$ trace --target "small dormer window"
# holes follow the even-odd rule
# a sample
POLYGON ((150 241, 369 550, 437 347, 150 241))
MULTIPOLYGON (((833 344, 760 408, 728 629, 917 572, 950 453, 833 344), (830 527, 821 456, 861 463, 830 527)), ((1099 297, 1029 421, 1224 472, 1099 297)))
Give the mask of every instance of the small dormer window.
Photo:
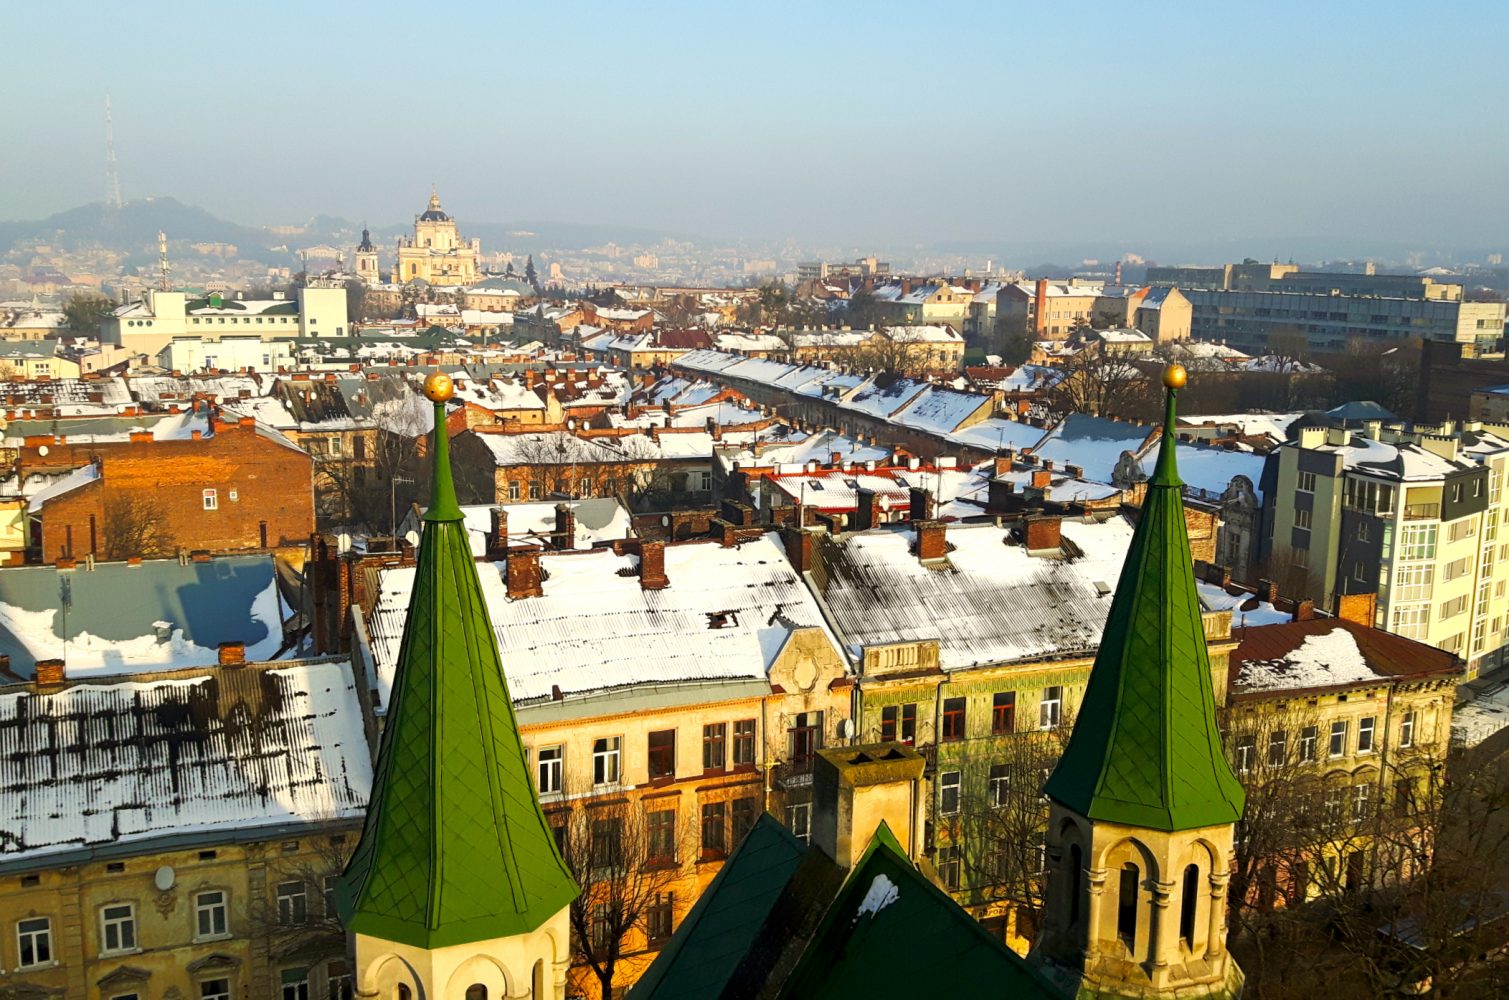
POLYGON ((844 481, 845 486, 852 490, 859 490, 859 485, 856 479, 846 478, 844 481))
POLYGON ((824 486, 821 482, 813 481, 807 484, 809 489, 816 491, 824 491, 824 486))

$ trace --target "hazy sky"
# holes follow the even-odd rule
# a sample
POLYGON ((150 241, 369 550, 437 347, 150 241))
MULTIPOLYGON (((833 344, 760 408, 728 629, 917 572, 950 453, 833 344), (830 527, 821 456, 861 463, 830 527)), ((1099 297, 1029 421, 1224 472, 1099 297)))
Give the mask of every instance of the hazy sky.
POLYGON ((316 3, 87 5, 53 1, 0 6, 0 30, 9 38, 0 111, 0 218, 34 218, 103 197, 103 96, 111 93, 124 196, 172 195, 243 223, 299 222, 318 211, 386 224, 409 220, 436 182, 447 207, 461 219, 626 223, 712 236, 905 245, 967 239, 1182 241, 1328 235, 1477 247, 1509 245, 1509 5, 1500 0, 1433 5, 1368 2, 1127 4, 1123 3, 734 3, 332 4, 316 3))

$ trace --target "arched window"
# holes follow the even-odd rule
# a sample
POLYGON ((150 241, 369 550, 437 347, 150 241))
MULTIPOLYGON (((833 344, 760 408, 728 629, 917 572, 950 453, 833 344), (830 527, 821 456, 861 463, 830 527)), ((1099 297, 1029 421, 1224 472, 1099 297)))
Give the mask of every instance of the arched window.
POLYGON ((536 961, 532 971, 532 1000, 545 1000, 549 995, 547 991, 545 965, 543 959, 536 961))
POLYGON ((1191 864, 1186 867, 1183 880, 1180 922, 1180 935, 1188 949, 1193 951, 1195 946, 1195 930, 1199 896, 1199 869, 1197 865, 1191 864))
POLYGON ((465 1000, 487 1000, 488 992, 486 986, 479 984, 474 984, 467 988, 465 994, 465 1000))
POLYGON ((1082 888, 1082 850, 1078 844, 1072 844, 1069 851, 1070 885, 1069 924, 1071 928, 1077 927, 1081 915, 1080 903, 1082 888))
POLYGON ((1122 866, 1118 896, 1117 921, 1117 933, 1128 949, 1135 955, 1138 917, 1139 870, 1136 864, 1129 862, 1122 866))
POLYGON ((397 1000, 412 1000, 412 992, 409 986, 404 984, 400 984, 397 989, 397 1000))

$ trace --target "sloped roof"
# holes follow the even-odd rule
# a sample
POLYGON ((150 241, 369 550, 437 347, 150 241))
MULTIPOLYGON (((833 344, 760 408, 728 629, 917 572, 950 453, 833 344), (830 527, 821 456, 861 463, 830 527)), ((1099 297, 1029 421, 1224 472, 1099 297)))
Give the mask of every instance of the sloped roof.
POLYGON ((436 948, 534 932, 573 900, 580 891, 558 851, 536 797, 497 646, 453 486, 443 402, 434 403, 432 490, 395 672, 393 699, 387 715, 364 832, 336 889, 337 904, 346 930, 420 948, 436 948))
POLYGON ((1338 618, 1319 618, 1243 628, 1238 634, 1241 641, 1230 657, 1231 689, 1236 696, 1249 692, 1302 691, 1374 683, 1383 680, 1423 678, 1434 675, 1447 676, 1462 672, 1463 666, 1455 654, 1405 637, 1338 618))
POLYGON ((1169 388, 1160 454, 1125 561, 1071 739, 1044 790, 1049 796, 1087 818, 1168 832, 1231 823, 1241 819, 1245 796, 1223 753, 1217 722, 1209 656, 1194 578, 1177 465, 1175 391, 1169 388))
POLYGON ((1052 460, 1056 466, 1075 464, 1084 470, 1086 478, 1109 483, 1114 470, 1124 450, 1140 456, 1157 430, 1151 426, 1072 412, 1039 441, 1034 451, 1041 459, 1052 460))
POLYGON ((372 769, 350 663, 308 660, 273 669, 219 669, 208 675, 183 672, 167 678, 102 684, 78 684, 40 693, 29 687, 0 689, 0 809, 6 818, 0 837, 0 869, 73 853, 141 842, 168 835, 203 834, 206 840, 222 839, 260 828, 323 823, 361 815, 370 792, 372 769))

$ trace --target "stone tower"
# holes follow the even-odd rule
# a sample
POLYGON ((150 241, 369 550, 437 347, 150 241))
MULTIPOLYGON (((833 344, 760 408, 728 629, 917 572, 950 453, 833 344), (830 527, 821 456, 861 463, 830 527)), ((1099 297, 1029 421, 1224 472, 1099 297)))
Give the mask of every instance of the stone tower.
POLYGON ((1072 737, 1045 790, 1050 800, 1047 901, 1042 930, 1030 956, 1067 994, 1081 997, 1222 998, 1240 993, 1242 974, 1225 949, 1227 888, 1234 850, 1234 827, 1243 812, 1244 793, 1222 752, 1210 665, 1194 580, 1175 453, 1175 399, 1187 376, 1176 364, 1165 371, 1166 411, 1161 447, 1072 737))
POLYGON ((355 258, 355 272, 358 278, 369 285, 375 285, 380 281, 377 249, 371 240, 369 230, 364 226, 361 241, 356 249, 355 258))
POLYGON ((449 377, 437 372, 425 382, 426 395, 434 402, 433 483, 365 828, 337 888, 337 905, 354 950, 357 996, 395 1000, 563 999, 570 954, 568 911, 579 890, 558 851, 534 792, 502 666, 453 485, 443 407, 454 391, 449 377))

